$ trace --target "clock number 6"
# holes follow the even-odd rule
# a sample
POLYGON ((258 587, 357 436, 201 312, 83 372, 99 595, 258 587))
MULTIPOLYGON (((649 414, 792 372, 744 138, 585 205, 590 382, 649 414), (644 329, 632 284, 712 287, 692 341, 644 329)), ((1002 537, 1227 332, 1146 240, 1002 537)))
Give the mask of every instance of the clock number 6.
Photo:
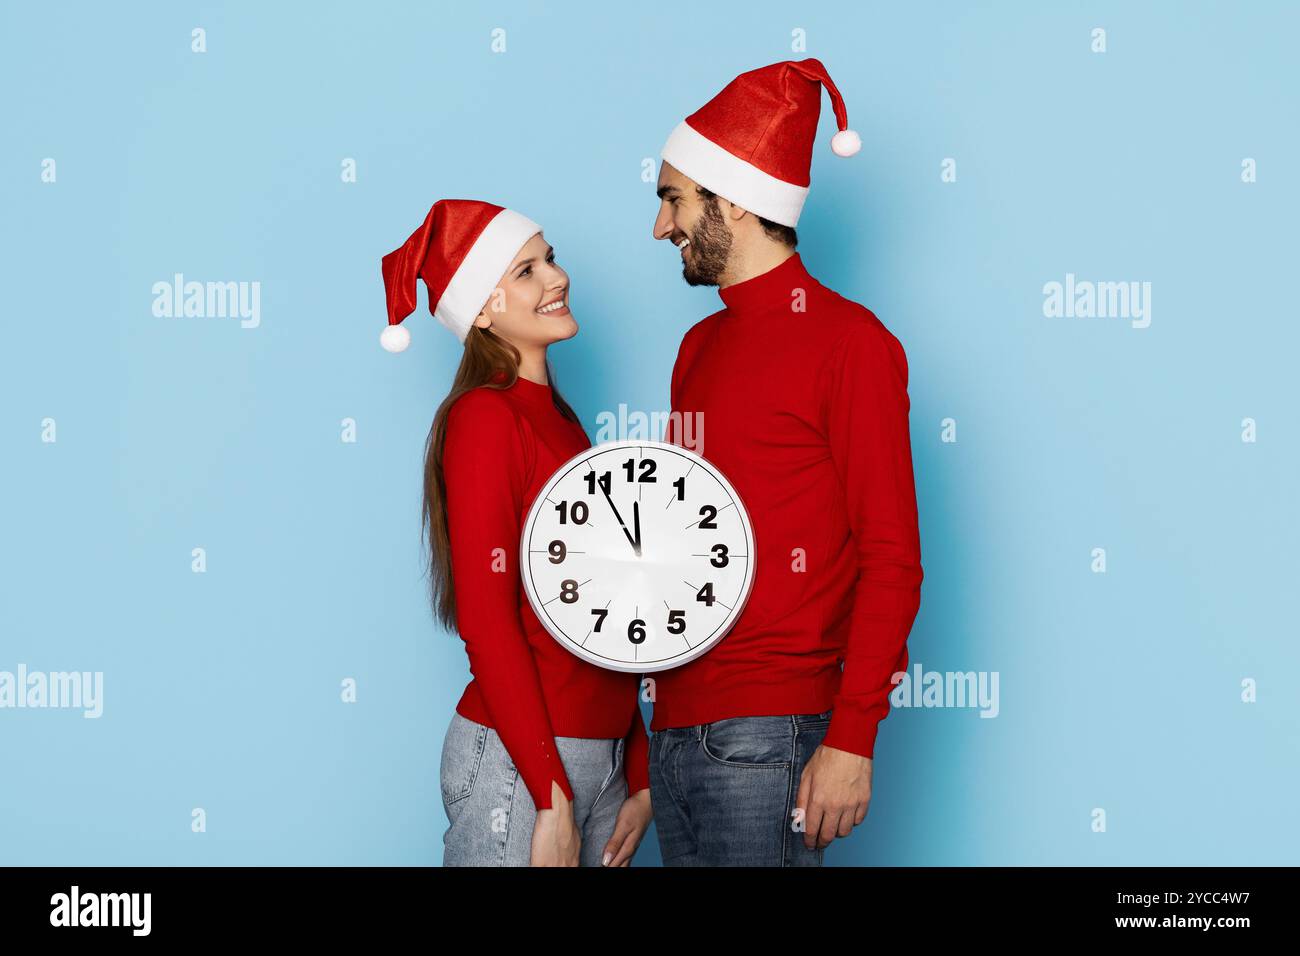
POLYGON ((638 645, 644 642, 646 638, 645 623, 642 619, 635 619, 630 622, 628 629, 628 639, 633 645, 638 645))

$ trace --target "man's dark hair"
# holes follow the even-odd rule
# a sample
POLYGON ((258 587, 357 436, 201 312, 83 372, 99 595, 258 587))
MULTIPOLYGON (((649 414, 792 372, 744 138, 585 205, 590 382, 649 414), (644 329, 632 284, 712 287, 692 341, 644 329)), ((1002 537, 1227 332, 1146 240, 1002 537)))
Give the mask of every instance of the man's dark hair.
MULTIPOLYGON (((774 222, 758 215, 759 222, 768 238, 785 244, 793 248, 797 247, 797 234, 795 228, 774 222)), ((707 202, 716 203, 717 194, 696 183, 697 193, 707 202)))

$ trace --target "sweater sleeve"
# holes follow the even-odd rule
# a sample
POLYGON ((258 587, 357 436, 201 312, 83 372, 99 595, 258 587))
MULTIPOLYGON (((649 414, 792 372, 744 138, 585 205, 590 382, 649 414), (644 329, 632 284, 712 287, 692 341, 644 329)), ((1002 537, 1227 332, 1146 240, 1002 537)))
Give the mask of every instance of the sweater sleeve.
POLYGON ((835 348, 825 380, 826 423, 831 457, 845 499, 858 568, 840 688, 834 700, 831 722, 823 743, 828 746, 871 758, 880 721, 888 716, 893 674, 908 667, 906 641, 919 608, 922 571, 909 428, 908 367, 903 347, 873 316, 850 332, 835 348))
POLYGON ((624 757, 624 771, 629 797, 649 787, 648 754, 648 738, 639 703, 633 713, 632 724, 625 738, 624 757))
POLYGON ((458 631, 466 645, 471 669, 494 726, 539 810, 551 808, 552 779, 571 801, 574 796, 558 752, 544 698, 540 676, 518 612, 520 573, 517 565, 523 516, 526 461, 525 439, 514 412, 502 398, 482 389, 462 395, 452 406, 446 425, 443 463, 458 631))

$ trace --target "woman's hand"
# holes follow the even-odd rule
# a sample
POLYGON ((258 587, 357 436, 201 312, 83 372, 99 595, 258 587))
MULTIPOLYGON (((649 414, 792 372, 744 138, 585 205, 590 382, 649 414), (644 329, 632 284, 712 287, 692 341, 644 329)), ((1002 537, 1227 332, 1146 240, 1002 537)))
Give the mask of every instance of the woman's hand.
POLYGON ((532 836, 530 866, 539 867, 578 867, 580 860, 581 836, 575 824, 571 803, 564 794, 557 782, 552 781, 552 807, 538 811, 532 836))
POLYGON ((649 789, 645 788, 627 798, 619 810, 613 835, 607 843, 603 855, 603 865, 610 867, 628 867, 633 856, 650 824, 653 814, 649 789))

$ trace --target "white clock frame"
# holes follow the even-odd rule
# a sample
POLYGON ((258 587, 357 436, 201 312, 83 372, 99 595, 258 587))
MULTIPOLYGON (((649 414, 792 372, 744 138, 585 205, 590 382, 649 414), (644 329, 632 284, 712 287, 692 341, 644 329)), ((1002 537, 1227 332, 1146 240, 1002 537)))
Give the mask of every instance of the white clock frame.
MULTIPOLYGON (((728 634, 744 610, 754 583, 755 557, 753 524, 738 493, 721 471, 701 456, 678 445, 652 440, 621 440, 588 447, 557 468, 537 494, 523 525, 519 548, 520 572, 531 607, 546 631, 571 653, 599 667, 622 672, 651 673, 675 668, 703 656, 728 634), (559 505, 552 494, 564 486, 578 487, 588 473, 598 472, 592 461, 609 455, 609 502, 598 480, 579 491, 586 506, 584 521, 566 527, 587 527, 585 543, 596 548, 572 552, 565 543, 562 564, 572 555, 585 555, 573 565, 604 569, 606 581, 595 586, 598 597, 608 596, 606 611, 619 599, 620 615, 629 596, 634 600, 626 637, 612 613, 603 616, 581 597, 565 602, 560 593, 571 579, 576 595, 595 579, 595 573, 580 583, 570 575, 561 580, 560 592, 548 586, 542 597, 533 561, 541 568, 555 568, 549 544, 557 539, 559 505), (654 472, 673 464, 672 477, 685 478, 702 469, 707 477, 699 494, 691 495, 682 481, 682 499, 674 493, 659 511, 666 512, 677 503, 695 520, 670 534, 662 516, 654 511, 662 495, 648 509, 649 518, 635 529, 645 485, 676 488, 674 480, 647 482, 642 475, 629 481, 614 478, 624 449, 653 451, 654 472), (694 498, 696 505, 718 506, 710 520, 721 522, 707 544, 684 544, 706 515, 690 503, 694 498), (588 616, 547 609, 558 600, 563 604, 579 604, 597 619, 581 638, 574 635, 588 623, 588 616), (704 639, 693 643, 689 623, 703 615, 710 630, 704 639), (621 650, 626 644, 635 648, 629 660, 593 649, 611 644, 621 650), (641 600, 666 607, 669 615, 641 613, 641 600), (708 603, 699 596, 714 579, 724 582, 708 603), (649 643, 654 659, 638 660, 642 643, 649 643), (727 568, 716 567, 717 547, 724 547, 727 568), (642 642, 630 639, 637 623, 642 623, 642 642), (687 579, 706 571, 699 589, 687 579), (683 616, 673 621, 670 595, 683 616), (687 645, 678 653, 669 653, 679 639, 687 645), (713 602, 722 606, 726 612, 712 615, 713 602), (743 566, 738 573, 731 566, 742 558, 743 566), (682 634, 667 629, 681 622, 682 634), (728 546, 743 544, 743 554, 728 546), (698 611, 696 604, 704 604, 710 611, 698 611), (591 499, 591 486, 601 492, 591 499), (637 487, 635 500, 627 488, 637 487), (704 500, 711 490, 716 501, 704 500)), ((566 505, 564 518, 573 517, 566 505)))

